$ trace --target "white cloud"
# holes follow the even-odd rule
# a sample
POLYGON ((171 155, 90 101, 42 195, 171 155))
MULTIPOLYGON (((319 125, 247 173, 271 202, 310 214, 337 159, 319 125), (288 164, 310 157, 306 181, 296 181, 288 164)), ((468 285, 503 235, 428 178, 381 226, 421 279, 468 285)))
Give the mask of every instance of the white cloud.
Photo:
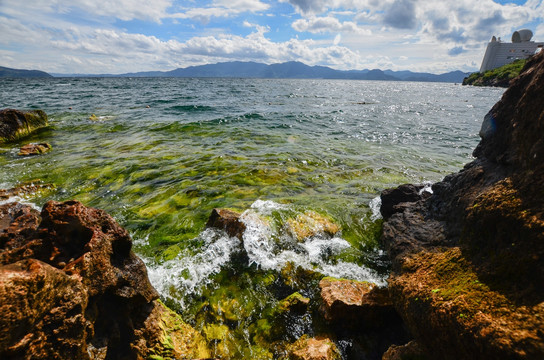
POLYGON ((370 35, 370 31, 359 27, 355 22, 341 22, 333 17, 329 16, 327 17, 313 17, 307 20, 305 19, 300 19, 293 22, 292 27, 299 32, 321 33, 340 32, 349 32, 370 35))
POLYGON ((214 0, 210 6, 206 7, 201 7, 189 8, 184 11, 168 15, 168 17, 184 19, 191 19, 199 21, 203 23, 207 23, 214 17, 231 17, 243 13, 249 12, 253 13, 265 11, 269 9, 271 6, 259 0, 214 0))

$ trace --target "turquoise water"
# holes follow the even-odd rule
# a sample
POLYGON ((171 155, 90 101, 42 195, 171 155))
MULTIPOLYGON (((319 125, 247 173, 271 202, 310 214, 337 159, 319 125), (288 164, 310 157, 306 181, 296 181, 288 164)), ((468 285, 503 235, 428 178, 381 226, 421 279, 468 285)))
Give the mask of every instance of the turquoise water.
MULTIPOLYGON (((136 252, 147 262, 150 278, 165 300, 214 343, 217 357, 267 357, 274 352, 259 321, 272 318, 274 305, 291 292, 299 291, 313 299, 316 292, 316 282, 298 283, 292 279, 296 266, 317 276, 336 276, 385 284, 388 266, 377 240, 381 223, 375 212, 375 199, 383 189, 405 183, 436 182, 470 162, 483 116, 501 96, 504 89, 465 87, 453 84, 324 80, 89 78, 58 78, 52 79, 0 80, 0 108, 43 109, 50 117, 50 126, 19 142, 0 146, 0 186, 6 188, 28 180, 54 185, 54 189, 29 196, 23 200, 41 207, 48 200, 78 199, 89 206, 104 209, 132 234, 136 252), (240 212, 248 229, 241 240, 204 227, 212 208, 225 207, 240 212), (54 151, 38 157, 22 158, 16 155, 21 144, 38 141, 51 143, 54 151), (209 323, 227 327, 225 338, 212 339, 209 323), (220 305, 227 299, 236 300, 228 316, 220 305), (322 230, 324 222, 336 226, 334 234, 322 230), (296 234, 299 228, 310 229, 305 235, 296 234), (240 263, 240 251, 248 258, 240 263)), ((306 319, 277 338, 288 342, 305 332, 315 332, 319 326, 306 319)))

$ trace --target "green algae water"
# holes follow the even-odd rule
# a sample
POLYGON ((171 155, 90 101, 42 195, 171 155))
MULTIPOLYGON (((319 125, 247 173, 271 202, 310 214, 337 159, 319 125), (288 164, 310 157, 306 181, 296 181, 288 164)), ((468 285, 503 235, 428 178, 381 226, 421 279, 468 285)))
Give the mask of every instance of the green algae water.
MULTIPOLYGON (((49 189, 19 200, 41 207, 46 201, 76 199, 88 206, 104 209, 132 234, 135 252, 145 260, 151 281, 165 301, 206 337, 215 358, 281 358, 286 345, 306 334, 313 336, 328 331, 317 315, 319 279, 328 276, 386 284, 387 264, 378 242, 381 221, 377 212, 379 191, 404 183, 433 183, 469 163, 483 116, 501 96, 504 89, 463 87, 455 84, 319 80, 195 79, 161 78, 58 78, 50 79, 0 79, 0 108, 42 109, 49 115, 50 126, 19 142, 0 145, 0 187, 8 188, 29 180, 53 186, 49 189), (246 229, 241 239, 229 236, 220 230, 204 228, 212 208, 228 208, 241 213, 246 229), (54 147, 50 153, 35 157, 17 157, 19 147, 29 142, 48 142, 54 147), (311 300, 303 310, 290 311, 286 304, 295 296, 311 300)), ((347 359, 353 338, 338 336, 337 344, 347 359)))

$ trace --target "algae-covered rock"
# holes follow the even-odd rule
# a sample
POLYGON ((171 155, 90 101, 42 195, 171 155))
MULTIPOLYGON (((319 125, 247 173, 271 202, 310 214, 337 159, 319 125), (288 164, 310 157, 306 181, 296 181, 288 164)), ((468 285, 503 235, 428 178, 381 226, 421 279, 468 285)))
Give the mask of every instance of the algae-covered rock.
POLYGON ((154 308, 154 314, 146 320, 146 328, 155 330, 158 327, 161 331, 149 334, 141 333, 139 338, 146 338, 147 342, 151 342, 148 358, 155 359, 187 359, 210 358, 210 353, 206 341, 202 335, 189 325, 184 322, 178 314, 169 309, 159 301, 156 301, 154 308))
POLYGON ((340 227, 328 218, 313 211, 309 211, 296 217, 297 218, 287 220, 288 231, 290 231, 298 241, 302 241, 307 238, 318 235, 323 234, 330 236, 333 236, 340 231, 340 227))
POLYGON ((48 125, 48 121, 46 113, 42 110, 22 111, 11 109, 0 110, 0 143, 14 141, 29 135, 32 132, 37 129, 48 125))
POLYGON ((304 296, 298 292, 295 292, 279 302, 278 309, 282 312, 289 311, 298 312, 302 312, 306 310, 310 301, 310 299, 304 296))
POLYGON ((29 143, 31 144, 27 144, 20 148, 20 150, 18 154, 20 156, 25 156, 38 155, 46 153, 52 150, 52 146, 50 144, 46 143, 29 143))
POLYGON ((41 180, 37 179, 30 181, 24 182, 12 188, 6 189, 0 189, 0 200, 4 200, 16 196, 28 196, 50 191, 55 187, 51 184, 44 184, 41 180))
POLYGON ((455 359, 544 359, 544 211, 544 55, 543 51, 529 59, 519 77, 513 80, 501 99, 486 116, 480 135, 482 139, 473 154, 477 158, 458 173, 449 175, 442 181, 433 185, 433 194, 428 198, 411 203, 392 215, 383 225, 382 240, 393 262, 393 271, 388 282, 392 300, 414 337, 430 358, 455 359))

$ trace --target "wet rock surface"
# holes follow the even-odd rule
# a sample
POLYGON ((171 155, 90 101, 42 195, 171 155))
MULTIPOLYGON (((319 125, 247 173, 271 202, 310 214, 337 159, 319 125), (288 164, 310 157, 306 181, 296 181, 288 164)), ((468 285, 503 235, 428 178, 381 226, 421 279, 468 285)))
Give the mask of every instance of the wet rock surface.
POLYGON ((447 176, 443 181, 433 185, 433 195, 428 198, 390 201, 384 215, 387 219, 383 226, 382 241, 393 262, 393 271, 388 282, 393 302, 408 327, 429 358, 454 359, 544 359, 544 233, 544 99, 544 52, 529 60, 523 71, 485 118, 480 135, 482 139, 474 152, 475 160, 458 173, 447 176))
POLYGON ((0 206, 0 307, 3 315, 0 319, 0 359, 32 358, 37 359, 108 359, 145 358, 153 354, 187 355, 205 357, 207 353, 203 345, 187 349, 182 346, 171 346, 174 329, 183 330, 183 334, 196 344, 200 343, 198 335, 187 326, 183 329, 181 320, 172 320, 172 315, 158 300, 158 294, 149 282, 144 264, 131 250, 131 240, 127 232, 103 211, 86 207, 74 200, 62 203, 50 201, 43 208, 41 213, 30 207, 19 203, 9 203, 0 206))
POLYGON ((48 122, 47 114, 41 110, 23 111, 12 109, 4 109, 0 111, 0 143, 14 141, 28 135, 33 131, 41 127, 47 126, 48 122))
POLYGON ((46 153, 52 150, 52 146, 50 144, 46 143, 30 143, 32 144, 27 144, 21 147, 19 152, 18 155, 21 156, 25 156, 38 155, 46 153))

